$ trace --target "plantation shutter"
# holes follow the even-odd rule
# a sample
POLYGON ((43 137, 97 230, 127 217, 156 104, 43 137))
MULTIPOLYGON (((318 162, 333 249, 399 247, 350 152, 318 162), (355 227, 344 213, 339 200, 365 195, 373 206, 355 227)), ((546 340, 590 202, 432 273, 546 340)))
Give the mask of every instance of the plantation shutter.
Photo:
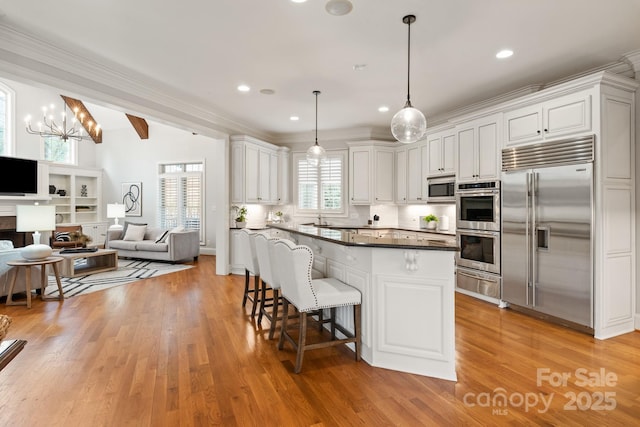
POLYGON ((198 229, 200 233, 200 242, 204 243, 206 236, 203 221, 204 199, 204 176, 202 163, 183 163, 181 164, 165 164, 160 166, 159 187, 158 220, 159 226, 163 228, 173 228, 179 226, 189 229, 198 229))

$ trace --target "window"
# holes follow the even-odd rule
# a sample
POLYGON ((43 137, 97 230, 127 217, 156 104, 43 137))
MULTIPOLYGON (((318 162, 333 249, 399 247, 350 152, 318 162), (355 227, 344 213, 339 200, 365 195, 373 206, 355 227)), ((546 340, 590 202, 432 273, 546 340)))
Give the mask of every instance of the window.
POLYGON ((161 164, 159 168, 158 225, 164 228, 173 228, 181 225, 186 229, 200 229, 200 241, 203 245, 205 241, 205 229, 203 221, 204 215, 204 162, 194 162, 192 163, 181 163, 161 164))
POLYGON ((76 164, 76 154, 77 141, 73 140, 64 141, 56 137, 42 137, 43 151, 42 159, 57 163, 76 164))
POLYGON ((327 215, 341 215, 346 213, 346 195, 344 179, 345 175, 346 151, 328 153, 326 161, 317 167, 310 166, 306 160, 306 155, 302 153, 294 154, 295 179, 295 202, 298 214, 314 214, 321 213, 327 215))
POLYGON ((13 142, 13 127, 14 99, 14 93, 12 89, 0 82, 0 155, 12 155, 14 151, 13 142))

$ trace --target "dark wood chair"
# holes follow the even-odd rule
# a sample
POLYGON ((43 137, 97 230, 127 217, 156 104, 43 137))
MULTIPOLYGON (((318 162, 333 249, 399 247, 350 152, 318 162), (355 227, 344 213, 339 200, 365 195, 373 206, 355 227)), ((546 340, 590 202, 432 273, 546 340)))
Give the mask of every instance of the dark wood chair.
POLYGON ((56 249, 75 248, 86 247, 86 241, 80 237, 83 236, 82 227, 81 225, 71 225, 69 226, 57 226, 53 232, 51 238, 51 248, 56 249))

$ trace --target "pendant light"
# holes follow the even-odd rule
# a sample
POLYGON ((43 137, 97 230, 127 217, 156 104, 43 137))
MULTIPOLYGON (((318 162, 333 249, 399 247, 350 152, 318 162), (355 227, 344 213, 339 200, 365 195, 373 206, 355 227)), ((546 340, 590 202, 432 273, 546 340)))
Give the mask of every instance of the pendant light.
POLYGON ((403 17, 402 22, 408 25, 408 57, 407 80, 407 98, 404 108, 397 112, 394 116, 391 122, 391 131, 394 137, 401 143, 413 143, 421 139, 425 135, 427 125, 425 116, 417 109, 412 107, 410 99, 410 25, 416 21, 415 15, 408 15, 403 17))
POLYGON ((316 167, 322 163, 326 160, 326 153, 325 149, 318 144, 317 132, 318 128, 318 96, 321 92, 316 90, 312 92, 316 98, 316 104, 315 111, 316 109, 315 124, 315 144, 310 147, 307 151, 306 155, 307 161, 310 165, 316 167))

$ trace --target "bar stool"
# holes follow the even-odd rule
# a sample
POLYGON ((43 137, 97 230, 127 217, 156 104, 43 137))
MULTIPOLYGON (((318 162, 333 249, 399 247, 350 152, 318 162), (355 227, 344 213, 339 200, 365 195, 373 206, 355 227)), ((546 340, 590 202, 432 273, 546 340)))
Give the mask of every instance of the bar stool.
POLYGON ((279 307, 282 303, 279 293, 280 289, 280 283, 274 275, 274 270, 270 252, 272 244, 280 238, 270 238, 263 234, 255 234, 252 237, 254 241, 258 263, 260 268, 262 285, 261 290, 260 305, 258 311, 258 324, 260 324, 263 316, 270 320, 269 339, 272 339, 275 331, 275 326, 278 319, 278 311, 279 307), (268 299, 266 294, 270 289, 272 292, 272 297, 268 299), (268 307, 272 307, 272 313, 267 312, 268 307))
POLYGON ((239 235, 240 250, 241 256, 241 260, 245 268, 245 284, 242 305, 244 308, 248 299, 252 304, 251 319, 254 319, 259 300, 260 282, 260 272, 255 250, 254 242, 251 236, 253 232, 247 229, 241 229, 239 235), (254 284, 253 289, 250 289, 250 275, 254 275, 254 284))
POLYGON ((304 351, 347 343, 355 343, 355 353, 356 361, 360 360, 360 352, 361 340, 360 333, 361 303, 362 297, 360 291, 334 278, 312 279, 313 253, 309 246, 297 245, 285 239, 280 239, 273 244, 277 273, 280 282, 283 301, 283 313, 280 338, 277 347, 282 350, 285 339, 292 344, 297 353, 294 372, 299 373, 302 367, 304 351), (312 344, 306 344, 307 316, 310 312, 329 308, 331 313, 331 340, 312 344), (335 308, 342 306, 353 306, 354 320, 354 333, 350 332, 335 322, 335 308), (297 342, 287 333, 288 311, 288 304, 293 305, 300 314, 298 325, 298 338, 297 342), (343 333, 348 338, 336 339, 335 334, 336 329, 343 333))

